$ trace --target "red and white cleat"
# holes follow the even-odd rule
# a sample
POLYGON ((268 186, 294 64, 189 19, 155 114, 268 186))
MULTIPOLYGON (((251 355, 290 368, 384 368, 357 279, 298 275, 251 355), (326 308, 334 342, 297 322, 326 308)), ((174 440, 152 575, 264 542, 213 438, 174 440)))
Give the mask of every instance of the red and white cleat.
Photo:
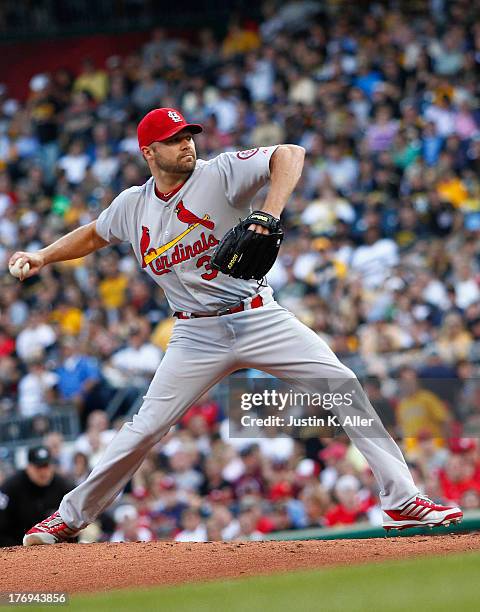
POLYGON ((23 545, 27 546, 51 544, 68 541, 77 536, 80 530, 76 530, 69 527, 65 524, 58 511, 44 520, 33 526, 25 535, 23 539, 23 545))
POLYGON ((452 523, 460 523, 463 517, 463 513, 461 509, 457 507, 436 504, 426 496, 419 495, 414 498, 410 499, 402 508, 394 510, 384 510, 383 514, 384 518, 383 525, 384 529, 389 530, 402 530, 407 528, 424 527, 448 526, 452 523))

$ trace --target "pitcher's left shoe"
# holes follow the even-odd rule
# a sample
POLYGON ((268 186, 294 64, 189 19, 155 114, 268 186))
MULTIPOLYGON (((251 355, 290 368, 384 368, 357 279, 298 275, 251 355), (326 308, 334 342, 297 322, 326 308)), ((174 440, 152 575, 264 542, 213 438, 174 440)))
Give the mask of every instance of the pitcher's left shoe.
POLYGON ((71 528, 65 523, 57 510, 55 513, 33 526, 25 535, 23 539, 23 545, 27 546, 51 544, 70 541, 78 535, 79 531, 71 528))
POLYGON ((463 512, 459 507, 438 505, 427 497, 422 495, 418 495, 411 499, 399 509, 383 511, 383 527, 387 530, 402 530, 407 528, 422 527, 427 526, 431 527, 442 526, 448 526, 452 523, 460 523, 463 517, 463 512))

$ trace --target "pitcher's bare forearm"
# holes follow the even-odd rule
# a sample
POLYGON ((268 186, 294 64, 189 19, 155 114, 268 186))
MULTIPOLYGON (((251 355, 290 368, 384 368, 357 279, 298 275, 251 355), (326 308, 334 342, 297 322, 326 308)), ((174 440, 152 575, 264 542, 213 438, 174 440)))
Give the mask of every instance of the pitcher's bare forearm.
POLYGON ((283 210, 301 175, 304 161, 305 151, 302 147, 295 145, 280 145, 272 155, 270 163, 270 184, 268 193, 262 210, 269 213, 278 218, 283 210))
POLYGON ((50 245, 40 250, 39 253, 43 259, 44 265, 57 262, 79 258, 89 254, 110 244, 99 236, 96 231, 96 220, 86 225, 78 228, 67 234, 50 245))
MULTIPOLYGON (((305 148, 295 145, 286 144, 278 146, 271 158, 270 163, 270 184, 267 196, 261 210, 270 214, 279 219, 283 210, 301 175, 303 168, 305 153, 305 148)), ((260 225, 252 224, 247 228, 263 235, 268 233, 268 229, 260 225)))
POLYGON ((79 258, 89 254, 110 244, 100 237, 96 231, 96 220, 86 225, 81 227, 67 234, 50 245, 38 251, 34 252, 17 251, 9 258, 9 266, 13 266, 19 259, 21 263, 21 268, 19 277, 20 282, 39 273, 45 265, 58 262, 79 258), (28 266, 24 265, 28 262, 28 266))

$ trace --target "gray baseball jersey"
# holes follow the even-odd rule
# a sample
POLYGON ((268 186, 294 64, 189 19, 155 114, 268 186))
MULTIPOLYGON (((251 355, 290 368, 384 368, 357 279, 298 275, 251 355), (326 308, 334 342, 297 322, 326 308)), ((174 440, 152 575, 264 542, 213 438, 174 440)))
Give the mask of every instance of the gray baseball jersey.
POLYGON ((259 290, 257 281, 231 278, 210 267, 210 260, 213 250, 225 233, 246 216, 253 197, 270 177, 269 163, 276 146, 222 154, 209 161, 198 160, 195 169, 186 182, 168 194, 156 194, 153 176, 143 186, 129 188, 118 195, 109 207, 100 214, 96 226, 97 233, 106 240, 113 243, 123 241, 130 242, 141 266, 165 292, 169 304, 174 311, 205 312, 214 311, 255 294, 259 290))

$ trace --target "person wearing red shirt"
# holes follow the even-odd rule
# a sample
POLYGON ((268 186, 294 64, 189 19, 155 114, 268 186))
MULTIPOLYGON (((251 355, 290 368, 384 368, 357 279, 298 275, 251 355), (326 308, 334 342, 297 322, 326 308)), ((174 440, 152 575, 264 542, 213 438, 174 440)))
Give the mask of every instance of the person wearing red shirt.
POLYGON ((181 420, 182 425, 186 427, 191 419, 195 416, 199 415, 203 417, 209 427, 210 431, 218 421, 219 417, 220 409, 218 404, 205 393, 186 413, 181 420))
POLYGON ((14 352, 15 348, 15 340, 9 336, 2 326, 0 329, 0 357, 5 357, 10 355, 14 352))
POLYGON ((439 471, 439 477, 442 493, 445 500, 459 502, 466 491, 471 490, 480 492, 480 481, 476 476, 475 467, 471 462, 467 461, 463 455, 459 454, 452 454, 448 460, 444 470, 439 471))
POLYGON ((335 487, 335 495, 339 503, 326 513, 325 519, 328 526, 351 524, 363 519, 367 519, 366 512, 374 505, 374 501, 370 495, 364 499, 359 493, 360 482, 354 476, 350 475, 345 475, 339 478, 335 487))

